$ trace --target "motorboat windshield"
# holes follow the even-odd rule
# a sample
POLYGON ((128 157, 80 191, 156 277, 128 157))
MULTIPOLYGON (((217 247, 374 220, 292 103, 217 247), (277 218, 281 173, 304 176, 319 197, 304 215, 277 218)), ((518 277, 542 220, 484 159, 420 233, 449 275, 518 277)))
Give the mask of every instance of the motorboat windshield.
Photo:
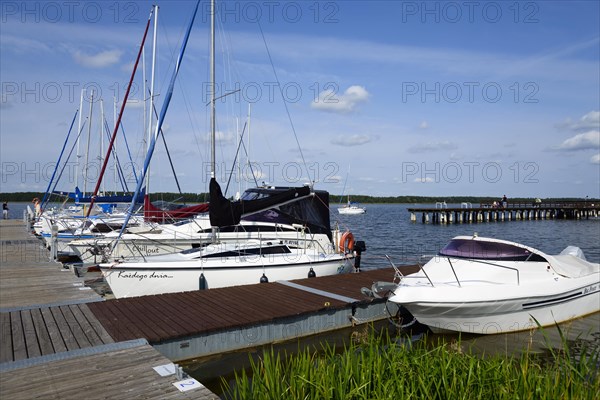
POLYGON ((544 257, 532 252, 526 248, 506 243, 491 241, 484 241, 472 239, 452 239, 439 253, 440 256, 445 256, 461 258, 490 260, 503 261, 531 261, 542 262, 546 261, 544 257))

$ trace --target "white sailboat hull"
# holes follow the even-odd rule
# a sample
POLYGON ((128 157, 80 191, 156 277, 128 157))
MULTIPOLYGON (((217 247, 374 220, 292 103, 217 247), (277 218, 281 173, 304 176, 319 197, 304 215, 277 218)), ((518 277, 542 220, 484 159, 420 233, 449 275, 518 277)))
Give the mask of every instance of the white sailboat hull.
POLYGON ((351 215, 362 214, 366 213, 366 209, 361 207, 351 206, 349 207, 342 207, 338 208, 338 213, 340 214, 347 215, 351 215))
POLYGON ((270 282, 306 278, 312 268, 317 277, 351 272, 353 268, 353 257, 337 254, 308 254, 290 253, 292 254, 258 255, 242 257, 227 257, 211 258, 188 261, 157 263, 129 263, 109 265, 100 265, 103 275, 117 298, 130 297, 197 290, 201 289, 201 275, 204 275, 206 289, 259 283, 264 273, 270 282))

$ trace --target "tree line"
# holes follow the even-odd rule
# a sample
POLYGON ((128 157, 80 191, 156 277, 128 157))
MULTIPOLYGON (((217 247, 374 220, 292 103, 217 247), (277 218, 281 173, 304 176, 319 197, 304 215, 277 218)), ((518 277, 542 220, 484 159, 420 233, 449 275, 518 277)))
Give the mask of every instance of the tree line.
MULTIPOLYGON (((352 202, 371 204, 391 204, 395 203, 416 204, 426 204, 439 202, 454 203, 459 203, 468 202, 473 204, 486 203, 490 203, 501 200, 497 197, 487 196, 418 196, 414 195, 398 196, 386 196, 350 195, 352 202)), ((192 204, 201 203, 209 201, 209 193, 181 193, 157 192, 150 195, 151 201, 158 201, 158 200, 188 204, 192 204)), ((43 198, 44 193, 34 192, 14 192, 12 193, 0 193, 0 200, 4 202, 30 202, 34 198, 43 198)), ((581 201, 600 202, 600 199, 588 199, 573 197, 568 198, 542 198, 541 200, 545 202, 560 202, 581 201)), ((330 204, 344 203, 348 200, 346 195, 338 195, 330 194, 330 204)), ((515 198, 509 198, 509 201, 520 202, 531 202, 534 198, 517 197, 515 198)), ((66 200, 66 197, 56 195, 52 195, 50 201, 55 202, 62 202, 66 200)), ((115 193, 122 196, 125 193, 115 193)), ((74 202, 70 198, 67 202, 74 202)))

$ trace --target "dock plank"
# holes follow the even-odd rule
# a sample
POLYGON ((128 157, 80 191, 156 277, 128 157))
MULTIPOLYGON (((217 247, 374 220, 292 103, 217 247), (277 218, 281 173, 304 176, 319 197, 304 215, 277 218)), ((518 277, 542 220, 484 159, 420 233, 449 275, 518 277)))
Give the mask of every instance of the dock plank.
POLYGON ((82 328, 75 317, 72 310, 70 306, 62 306, 58 308, 60 308, 65 319, 74 338, 77 343, 79 348, 91 347, 92 345, 90 341, 82 328))
POLYGON ((54 353, 54 349, 51 338, 46 325, 42 314, 41 309, 32 309, 31 312, 32 319, 35 327, 37 338, 41 352, 41 355, 48 355, 54 353))
POLYGON ((13 361, 13 348, 12 341, 11 322, 10 313, 0 313, 0 363, 11 361, 13 361))
POLYGON ((10 313, 11 327, 11 332, 13 348, 13 359, 18 360, 27 358, 27 353, 24 333, 21 320, 21 316, 19 311, 15 311, 10 313))
POLYGON ((88 304, 82 304, 78 306, 80 310, 89 323, 93 328, 98 335, 103 344, 113 343, 114 340, 108 333, 100 323, 95 316, 89 309, 88 304))
POLYGON ((48 333, 50 337, 51 343, 55 353, 67 351, 67 347, 59 328, 54 318, 54 316, 50 308, 41 308, 40 311, 44 320, 45 325, 48 330, 48 333))
POLYGON ((23 330, 25 338, 25 343, 27 351, 27 358, 37 357, 41 356, 41 351, 31 313, 31 310, 22 310, 21 313, 21 318, 23 326, 23 330))
POLYGON ((52 307, 50 310, 58 328, 60 335, 64 342, 68 350, 72 350, 79 349, 80 347, 71 330, 69 324, 65 318, 60 307, 52 307))
POLYGON ((73 316, 75 320, 74 323, 78 325, 83 333, 87 341, 91 346, 95 346, 103 344, 103 343, 99 336, 83 314, 80 309, 78 305, 68 305, 68 307, 73 316))

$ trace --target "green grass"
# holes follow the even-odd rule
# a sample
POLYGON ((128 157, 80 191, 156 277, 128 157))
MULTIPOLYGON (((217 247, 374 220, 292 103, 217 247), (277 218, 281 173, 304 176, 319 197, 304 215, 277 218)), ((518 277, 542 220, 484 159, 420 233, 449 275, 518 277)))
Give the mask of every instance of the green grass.
POLYGON ((244 399, 454 399, 597 399, 600 391, 600 376, 598 372, 598 350, 587 352, 576 360, 568 356, 568 352, 561 352, 543 360, 527 353, 517 357, 493 356, 484 358, 457 350, 461 347, 441 342, 429 346, 425 341, 401 346, 386 335, 371 334, 364 344, 351 343, 341 353, 331 346, 325 345, 322 351, 318 353, 307 349, 293 355, 280 354, 267 350, 259 361, 252 361, 251 372, 236 373, 235 384, 230 387, 223 381, 224 392, 229 398, 244 399))

